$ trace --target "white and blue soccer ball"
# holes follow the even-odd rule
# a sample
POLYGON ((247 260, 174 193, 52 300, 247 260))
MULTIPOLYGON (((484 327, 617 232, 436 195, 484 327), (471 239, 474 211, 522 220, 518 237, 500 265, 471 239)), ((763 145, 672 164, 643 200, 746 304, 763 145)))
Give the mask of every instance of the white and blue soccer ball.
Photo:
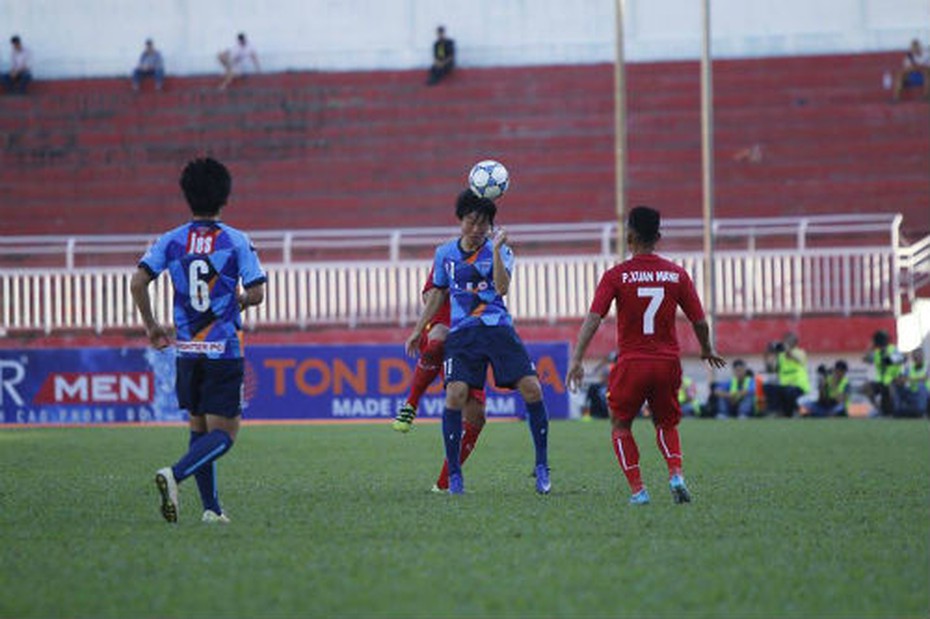
POLYGON ((494 200, 504 194, 510 185, 509 173, 503 164, 494 160, 483 160, 474 165, 469 172, 468 179, 470 189, 477 196, 494 200))

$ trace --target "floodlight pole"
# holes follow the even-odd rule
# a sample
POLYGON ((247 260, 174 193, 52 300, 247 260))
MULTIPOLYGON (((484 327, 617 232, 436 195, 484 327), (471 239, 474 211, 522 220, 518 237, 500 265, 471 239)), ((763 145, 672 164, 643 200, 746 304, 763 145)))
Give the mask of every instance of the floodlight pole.
MULTIPOLYGON (((708 323, 713 327, 716 315, 714 257, 714 200, 713 93, 711 46, 710 0, 702 0, 702 11, 703 40, 701 62, 701 113, 702 159, 703 223, 704 274, 703 283, 704 305, 708 323)), ((714 332, 712 327, 711 338, 714 332)))
POLYGON ((615 40, 616 47, 614 72, 615 130, 615 204, 617 220, 617 252, 620 260, 626 259, 626 234, 624 230, 626 206, 626 153, 627 149, 626 138, 626 84, 624 50, 624 10, 625 0, 615 0, 616 35, 615 40))

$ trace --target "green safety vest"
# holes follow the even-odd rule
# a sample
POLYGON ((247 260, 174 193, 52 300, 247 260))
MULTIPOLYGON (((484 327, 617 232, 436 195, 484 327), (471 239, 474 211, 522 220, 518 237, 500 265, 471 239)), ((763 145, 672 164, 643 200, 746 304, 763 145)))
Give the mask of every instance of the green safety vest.
POLYGON ((906 374, 908 387, 914 392, 918 392, 921 382, 926 384, 929 389, 930 387, 930 378, 928 378, 928 367, 926 363, 921 368, 917 368, 912 365, 908 365, 906 374))
POLYGON ((785 352, 778 353, 778 360, 777 373, 779 384, 783 386, 792 386, 800 388, 805 393, 810 392, 810 386, 808 374, 806 366, 791 358, 789 358, 785 352))
POLYGON ((886 365, 882 363, 882 358, 886 356, 892 358, 897 355, 897 350, 894 344, 888 344, 884 350, 877 350, 873 351, 873 363, 876 369, 878 382, 884 385, 890 385, 902 372, 902 364, 893 362, 886 365))
POLYGON ((680 388, 678 394, 678 400, 681 405, 689 401, 689 397, 687 392, 693 383, 693 380, 687 376, 683 376, 680 388))
POLYGON ((743 385, 739 385, 737 378, 731 378, 729 388, 729 393, 735 393, 745 388, 750 394, 754 391, 748 387, 751 385, 753 378, 747 375, 743 379, 743 385))
POLYGON ((847 405, 849 396, 848 390, 849 380, 848 376, 845 376, 837 383, 832 376, 827 379, 827 396, 828 398, 844 405, 844 407, 847 405))

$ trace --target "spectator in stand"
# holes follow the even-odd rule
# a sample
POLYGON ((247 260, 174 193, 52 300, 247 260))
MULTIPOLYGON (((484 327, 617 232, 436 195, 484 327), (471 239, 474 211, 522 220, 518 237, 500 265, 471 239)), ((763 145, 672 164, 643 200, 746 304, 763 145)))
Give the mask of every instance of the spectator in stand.
POLYGON ((768 409, 787 417, 793 416, 798 409, 798 399, 810 391, 810 385, 807 367, 807 356, 805 351, 798 346, 798 337, 792 333, 787 333, 780 342, 774 342, 769 345, 766 352, 767 363, 773 363, 778 384, 767 384, 763 387, 768 409))
POLYGON ((10 40, 12 49, 10 68, 9 72, 2 75, 2 80, 7 93, 12 93, 25 94, 28 86, 32 80, 31 63, 31 53, 22 43, 20 36, 13 35, 10 40))
POLYGON ((717 389, 717 419, 725 419, 735 417, 745 419, 755 415, 755 378, 742 359, 737 359, 732 362, 732 376, 727 387, 723 389, 717 389))
MULTIPOLYGON (((903 90, 910 87, 918 87, 922 89, 923 97, 930 99, 930 50, 925 49, 918 39, 914 39, 902 62, 902 67, 891 74, 892 100, 898 102, 903 90)), ((886 85, 888 80, 886 73, 886 85)))
POLYGON ((453 71, 455 63, 455 45, 453 40, 445 36, 445 30, 443 26, 437 26, 437 39, 434 43, 433 48, 433 63, 428 73, 427 84, 431 86, 436 84, 453 71))
POLYGON ((889 334, 882 329, 873 334, 871 348, 864 354, 863 361, 875 367, 875 379, 866 385, 865 392, 873 407, 872 416, 880 415, 889 417, 894 414, 897 395, 894 385, 903 370, 904 358, 897 349, 895 345, 891 343, 889 334))
POLYGON ((928 380, 928 370, 923 349, 918 348, 910 353, 910 359, 904 371, 898 378, 896 382, 896 387, 898 398, 895 409, 895 417, 921 417, 928 413, 928 388, 930 388, 930 380, 928 380))
POLYGON ((155 47, 152 39, 146 39, 144 50, 140 56, 138 64, 133 73, 132 82, 132 87, 134 91, 139 91, 143 77, 153 77, 156 91, 162 91, 164 80, 164 67, 162 55, 155 47))
POLYGON ((261 68, 256 51, 251 47, 244 32, 237 35, 237 42, 232 48, 223 51, 218 55, 218 59, 225 71, 224 77, 219 87, 219 90, 225 90, 236 79, 245 73, 246 64, 250 62, 255 72, 260 72, 261 68))
POLYGON ((832 369, 822 365, 817 368, 818 382, 818 392, 816 396, 812 394, 802 397, 799 402, 801 409, 811 417, 821 417, 848 416, 848 405, 851 389, 848 377, 848 364, 843 360, 838 360, 832 369))

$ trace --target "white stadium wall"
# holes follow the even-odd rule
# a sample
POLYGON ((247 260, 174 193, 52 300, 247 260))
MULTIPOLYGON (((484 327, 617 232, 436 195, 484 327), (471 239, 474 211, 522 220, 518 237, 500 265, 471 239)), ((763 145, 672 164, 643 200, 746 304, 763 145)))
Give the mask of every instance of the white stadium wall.
MULTIPOLYGON (((237 32, 246 31, 267 71, 310 70, 408 69, 427 64, 436 24, 446 24, 449 35, 457 40, 460 67, 610 62, 614 54, 615 0, 276 0, 257 2, 253 0, 3 0, 0 4, 0 22, 4 27, 0 64, 5 68, 9 61, 8 36, 18 32, 33 52, 36 78, 54 78, 127 74, 135 63, 146 37, 154 38, 172 74, 217 73, 216 52, 231 45, 237 32)), ((715 57, 733 57, 843 53, 903 49, 912 38, 930 39, 930 0, 712 0, 713 50, 715 57)), ((694 58, 699 54, 701 38, 700 0, 626 0, 626 59, 634 61, 694 58)))

